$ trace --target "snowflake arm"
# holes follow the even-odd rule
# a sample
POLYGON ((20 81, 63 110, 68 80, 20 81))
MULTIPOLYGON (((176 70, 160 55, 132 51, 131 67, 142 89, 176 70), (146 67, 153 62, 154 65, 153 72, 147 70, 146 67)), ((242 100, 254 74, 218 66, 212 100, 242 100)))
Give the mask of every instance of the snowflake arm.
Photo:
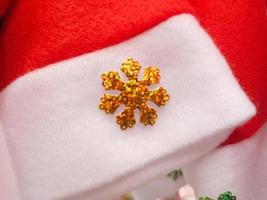
POLYGON ((124 130, 129 127, 129 128, 133 127, 133 126, 136 122, 134 116, 134 110, 130 107, 126 107, 116 118, 117 122, 120 126, 122 130, 124 130))
POLYGON ((160 87, 154 90, 149 92, 149 100, 150 100, 154 103, 159 107, 166 104, 166 103, 170 98, 169 93, 168 95, 167 90, 162 87, 160 87))
POLYGON ((120 105, 121 105, 120 98, 116 96, 108 94, 104 94, 104 97, 101 97, 100 100, 99 108, 104 111, 105 111, 105 113, 109 114, 113 114, 120 105))
POLYGON ((157 111, 149 106, 145 104, 144 104, 140 107, 140 111, 141 115, 140 118, 140 122, 144 124, 145 125, 149 125, 147 124, 151 125, 155 124, 155 123, 157 116, 157 111))
POLYGON ((126 75, 129 80, 137 80, 139 71, 140 71, 141 67, 140 63, 139 62, 132 59, 133 58, 129 58, 124 62, 122 63, 121 68, 120 68, 122 72, 126 75))
POLYGON ((101 75, 102 81, 103 79, 102 83, 103 87, 107 90, 113 89, 114 90, 122 90, 122 89, 124 85, 124 84, 119 74, 117 73, 119 72, 110 71, 108 72, 107 72, 101 75))
POLYGON ((148 67, 144 69, 144 73, 142 83, 143 81, 146 85, 150 86, 148 85, 158 84, 160 81, 160 70, 157 68, 153 67, 149 66, 151 67, 148 67))

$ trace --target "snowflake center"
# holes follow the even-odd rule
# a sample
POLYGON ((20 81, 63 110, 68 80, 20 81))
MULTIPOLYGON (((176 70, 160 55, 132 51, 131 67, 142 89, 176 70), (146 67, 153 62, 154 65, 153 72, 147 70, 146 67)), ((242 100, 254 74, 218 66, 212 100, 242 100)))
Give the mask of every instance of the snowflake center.
POLYGON ((127 82, 124 88, 126 89, 123 92, 122 90, 121 96, 125 98, 122 98, 122 102, 127 106, 130 106, 134 108, 140 108, 142 104, 146 102, 148 99, 148 86, 136 80, 131 80, 127 82))

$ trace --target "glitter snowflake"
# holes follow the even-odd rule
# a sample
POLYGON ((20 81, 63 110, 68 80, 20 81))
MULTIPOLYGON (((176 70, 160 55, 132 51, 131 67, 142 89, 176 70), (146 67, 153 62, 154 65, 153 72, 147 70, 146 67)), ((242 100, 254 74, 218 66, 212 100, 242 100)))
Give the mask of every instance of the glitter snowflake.
POLYGON ((101 77, 103 81, 102 83, 103 87, 107 90, 117 90, 121 93, 117 96, 110 94, 104 94, 104 97, 101 97, 100 101, 99 108, 104 111, 108 114, 113 114, 120 105, 124 103, 125 108, 120 114, 116 116, 116 121, 120 126, 122 130, 133 127, 136 122, 134 115, 134 110, 139 108, 140 112, 140 122, 146 125, 154 125, 157 117, 157 111, 153 108, 147 105, 147 101, 151 101, 159 107, 165 105, 170 98, 167 90, 162 87, 160 87, 154 90, 150 91, 148 87, 154 84, 158 84, 160 81, 160 71, 158 68, 150 66, 144 69, 143 79, 138 81, 138 74, 141 68, 141 66, 138 61, 133 60, 132 58, 128 58, 121 66, 121 71, 127 76, 128 80, 127 82, 123 82, 118 72, 111 71, 104 73, 101 77))

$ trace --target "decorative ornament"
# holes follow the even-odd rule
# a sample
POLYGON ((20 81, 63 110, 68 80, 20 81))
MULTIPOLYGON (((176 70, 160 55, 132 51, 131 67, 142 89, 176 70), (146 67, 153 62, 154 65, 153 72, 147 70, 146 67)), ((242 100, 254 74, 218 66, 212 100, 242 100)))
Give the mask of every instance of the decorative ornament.
POLYGON ((218 200, 236 200, 237 199, 236 196, 234 196, 230 191, 226 191, 228 192, 225 192, 219 195, 218 200))
MULTIPOLYGON (((218 200, 235 200, 237 199, 236 196, 233 195, 232 192, 228 191, 227 192, 221 193, 217 199, 218 200)), ((199 200, 213 200, 213 198, 207 197, 200 197, 199 200)))
POLYGON ((171 178, 175 181, 180 177, 184 176, 183 175, 183 172, 180 170, 175 170, 173 171, 172 171, 166 175, 171 178))
POLYGON ((121 93, 117 96, 110 94, 104 94, 104 97, 101 97, 100 100, 99 108, 104 111, 108 114, 113 114, 120 105, 123 104, 125 105, 125 109, 120 114, 116 116, 116 120, 122 130, 133 127, 136 122, 134 115, 134 110, 139 108, 140 114, 140 122, 146 125, 154 125, 157 117, 157 111, 148 105, 147 106, 147 101, 151 101, 159 107, 165 105, 170 98, 167 90, 162 87, 156 89, 151 91, 148 88, 148 86, 160 83, 160 71, 158 68, 150 66, 144 69, 144 74, 142 80, 138 80, 138 74, 141 68, 141 66, 138 61, 129 58, 124 62, 123 62, 120 69, 127 76, 128 80, 127 82, 123 82, 118 72, 111 71, 104 73, 101 77, 103 81, 102 83, 103 87, 107 90, 117 90, 121 93))

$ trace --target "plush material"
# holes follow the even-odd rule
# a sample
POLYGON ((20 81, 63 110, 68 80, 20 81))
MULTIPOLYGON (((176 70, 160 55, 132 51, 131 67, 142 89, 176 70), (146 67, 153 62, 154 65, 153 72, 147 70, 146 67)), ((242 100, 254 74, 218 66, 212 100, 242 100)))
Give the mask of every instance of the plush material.
MULTIPOLYGON (((79 124, 76 119, 78 115, 69 116, 66 110, 62 109, 68 117, 63 120, 61 115, 51 117, 51 114, 60 113, 61 109, 61 105, 66 105, 68 101, 75 99, 75 102, 80 102, 79 97, 75 98, 67 93, 63 95, 58 90, 54 93, 60 97, 66 97, 66 102, 56 98, 51 98, 50 94, 45 92, 49 89, 62 89, 53 82, 47 80, 54 77, 59 81, 63 79, 69 80, 71 72, 67 72, 62 68, 66 68, 73 73, 78 73, 73 75, 75 78, 80 72, 81 68, 86 72, 90 72, 94 73, 99 70, 104 68, 101 64, 108 64, 103 62, 108 60, 110 65, 117 64, 125 53, 131 51, 127 48, 122 53, 114 51, 109 55, 100 53, 103 57, 101 57, 101 62, 96 59, 94 63, 90 60, 91 65, 85 67, 86 60, 83 62, 74 62, 75 59, 68 60, 66 59, 85 54, 91 58, 87 53, 91 53, 96 50, 104 48, 104 53, 107 49, 105 48, 118 43, 124 42, 129 39, 139 35, 175 15, 181 13, 190 13, 194 15, 200 23, 213 39, 216 45, 220 50, 222 54, 225 58, 238 82, 246 93, 246 95, 242 95, 242 90, 239 89, 236 83, 231 86, 236 85, 235 89, 217 90, 226 93, 218 95, 229 98, 233 95, 233 99, 225 99, 232 103, 228 105, 231 109, 224 107, 225 103, 222 99, 211 103, 209 100, 215 100, 208 98, 206 103, 210 103, 210 107, 204 105, 208 105, 203 103, 198 110, 203 111, 202 109, 208 110, 215 107, 220 103, 223 105, 219 110, 220 111, 224 108, 226 113, 222 113, 222 117, 226 121, 219 119, 218 127, 224 127, 221 135, 211 130, 213 128, 204 126, 206 133, 202 130, 198 139, 194 134, 190 134, 191 140, 196 142, 206 135, 210 133, 209 138, 206 142, 210 142, 213 144, 198 143, 208 148, 197 153, 193 150, 189 153, 182 150, 183 148, 175 143, 169 148, 172 148, 168 153, 173 152, 177 152, 176 156, 183 154, 189 160, 195 158, 216 147, 220 142, 224 141, 232 128, 239 126, 224 144, 230 144, 239 142, 255 134, 257 129, 266 121, 267 111, 267 86, 266 82, 267 78, 267 61, 266 57, 267 53, 267 36, 266 2, 263 0, 239 0, 213 1, 205 0, 201 1, 195 0, 183 0, 179 1, 175 0, 149 0, 145 1, 139 0, 128 0, 124 1, 110 0, 97 0, 93 1, 75 0, 41 0, 37 1, 31 0, 20 0, 12 1, 12 5, 8 0, 0 0, 0 16, 1 20, 0 29, 0 86, 1 90, 5 95, 2 96, 4 104, 0 103, 0 123, 4 122, 4 126, 0 140, 0 154, 2 154, 0 159, 1 163, 5 163, 5 165, 1 165, 0 173, 6 175, 10 175, 11 179, 1 179, 0 184, 8 187, 0 187, 0 194, 7 193, 11 193, 17 189, 8 186, 16 184, 12 177, 13 175, 12 164, 9 159, 9 154, 5 141, 6 135, 8 135, 8 140, 7 147, 13 151, 12 155, 19 178, 20 188, 22 187, 23 195, 30 195, 34 187, 29 186, 40 186, 35 191, 39 189, 46 191, 50 186, 52 189, 50 195, 63 195, 71 192, 75 193, 80 189, 85 188, 85 195, 79 195, 80 198, 88 199, 87 189, 89 188, 89 195, 92 195, 91 188, 87 184, 91 181, 85 180, 82 185, 77 184, 77 188, 73 187, 73 191, 70 191, 68 186, 64 185, 61 190, 57 190, 56 185, 49 185, 53 179, 51 171, 42 170, 41 166, 47 166, 47 160, 51 160, 57 164, 61 161, 70 161, 67 159, 65 160, 59 156, 57 161, 55 157, 49 157, 53 149, 50 152, 49 148, 52 142, 54 147, 62 141, 66 141, 63 136, 59 134, 59 138, 64 139, 55 141, 58 138, 49 137, 46 142, 41 136, 39 139, 34 137, 39 134, 43 136, 41 132, 28 131, 28 129, 49 126, 44 122, 40 122, 43 120, 41 112, 43 112, 44 116, 52 120, 58 120, 59 123, 64 124, 69 120, 69 124, 75 123, 79 124), (233 106, 235 98, 235 104, 242 100, 241 95, 245 99, 247 94, 257 109, 257 115, 245 125, 241 127, 241 122, 250 117, 253 112, 250 105, 251 112, 246 113, 243 120, 237 120, 241 111, 237 113, 232 113, 233 117, 228 113, 234 110, 233 106), (40 80, 44 87, 38 87, 37 80, 31 82, 27 85, 25 80, 29 80, 28 76, 33 77, 38 76, 42 71, 36 72, 32 76, 31 72, 37 69, 44 68, 46 74, 51 69, 45 69, 49 63, 57 63, 53 66, 61 72, 57 75, 52 75, 40 80), (14 119, 18 119, 15 123, 21 124, 19 118, 23 118, 27 119, 28 115, 21 115, 23 110, 26 111, 30 110, 35 118, 31 118, 31 125, 25 123, 28 127, 23 127, 13 125, 14 119), (26 155, 31 155, 31 148, 37 146, 38 142, 42 143, 44 140, 47 144, 46 149, 43 145, 35 148, 38 149, 32 157, 26 155), (39 102, 39 104, 50 108, 50 113, 45 112, 45 110, 40 110, 36 102, 39 102), (33 158, 41 162, 37 163, 27 162, 33 158), (17 81, 20 81, 22 89, 16 88, 17 81), (230 92, 235 90, 238 91, 236 95, 240 97, 238 98, 230 92), (57 104, 50 104, 51 99, 53 103, 60 103, 59 108, 55 108, 57 104), (61 77, 65 71, 67 75, 65 79, 61 77), (2 90, 8 86, 14 90, 2 90), (26 150, 20 152, 21 147, 26 150), (13 126, 18 128, 13 131, 13 126), (22 132, 23 128, 25 128, 26 132, 22 132), (34 172, 32 177, 29 173, 34 172), (112 54, 114 60, 110 59, 112 54), (31 106, 27 107, 31 101, 31 106), (225 116, 230 116, 227 120, 225 116), (38 96, 39 93, 44 96, 38 96), (5 106, 8 101, 8 107, 5 106), (22 99, 24 102, 21 106, 22 99), (70 64, 66 64, 69 60, 70 64), (25 90, 28 94, 24 94, 25 90), (8 116, 11 119, 7 120, 8 116), (65 60, 65 62, 59 62, 65 60), (30 85, 30 88, 26 88, 30 85), (20 76, 25 75, 25 77, 20 76), (11 112, 6 112, 8 110, 11 112), (7 182, 2 181, 7 180, 7 182), (42 182, 37 181, 42 180, 42 182)), ((131 188, 152 178, 164 173, 169 169, 185 162, 176 157, 167 158, 166 163, 163 158, 163 146, 162 149, 156 151, 158 157, 153 157, 152 154, 146 154, 147 158, 151 155, 150 159, 154 158, 160 164, 154 163, 153 169, 142 163, 140 166, 145 166, 143 172, 138 174, 134 173, 134 176, 127 176, 132 179, 127 179, 121 178, 114 187, 107 186, 105 180, 103 180, 105 193, 110 194, 126 191, 127 188, 131 188)), ((157 62, 161 64, 168 63, 165 59, 173 56, 172 45, 176 46, 170 42, 163 45, 157 46, 152 49, 143 49, 143 45, 148 43, 143 42, 137 49, 141 51, 136 54, 144 63, 150 64, 154 64, 151 59, 158 58, 157 62), (154 58, 152 53, 147 52, 156 51, 156 55, 154 58), (158 56, 159 50, 163 56, 158 56), (169 44, 168 49, 165 45, 169 44)), ((202 58, 199 58, 197 53, 193 51, 188 51, 184 47, 174 48, 174 50, 188 52, 188 54, 181 54, 186 57, 176 57, 176 62, 174 66, 178 65, 176 70, 180 71, 181 66, 183 66, 183 59, 188 59, 191 55, 190 59, 194 61, 198 58, 199 68, 207 66, 205 64, 201 65, 205 57, 207 63, 211 57, 207 57, 203 52, 207 46, 206 42, 202 47, 198 47, 197 50, 203 53, 202 58)), ((62 165, 62 170, 57 174, 60 180, 66 172, 68 178, 71 173, 76 175, 79 166, 74 169, 62 165), (68 175, 66 171, 71 172, 68 175)), ((166 42, 163 38, 171 37, 175 42, 177 38, 168 32, 162 31, 160 36, 156 37, 156 41, 166 42)), ((201 183, 195 184, 197 191, 207 191, 211 184, 214 185, 211 180, 206 184, 201 183), (203 190, 197 186, 202 184, 203 190)), ((90 89, 86 83, 84 76, 84 83, 79 82, 78 86, 80 93, 88 94, 85 88, 90 89)), ((189 132, 195 130, 189 125, 201 123, 195 121, 190 118, 184 118, 190 121, 184 122, 186 126, 181 128, 189 128, 189 132)), ((214 114, 219 111, 216 108, 215 111, 207 114, 203 112, 203 116, 199 117, 200 121, 205 119, 214 114)), ((183 84, 176 88, 184 90, 185 81, 181 75, 181 79, 176 82, 183 84)), ((73 113, 80 109, 79 115, 85 113, 83 108, 69 106, 73 109, 73 113)), ((181 37, 185 40, 179 44, 183 45, 192 42, 191 37, 190 39, 181 37)), ((221 81, 224 81, 226 85, 231 85, 228 78, 224 80, 214 80, 216 84, 221 81)), ((65 86, 76 88, 72 81, 66 82, 65 86)), ((83 178, 86 170, 80 170, 76 178, 78 179, 79 175, 83 178)), ((182 93, 177 96, 182 99, 188 97, 188 93, 182 93)), ((238 159, 238 166, 242 165, 245 172, 247 166, 238 159)), ((187 108, 186 104, 177 100, 178 107, 183 105, 185 110, 187 108)), ((210 70, 219 68, 216 61, 213 66, 210 66, 210 70)), ((234 108, 238 110, 243 108, 244 104, 236 105, 234 108)), ((187 82, 192 89, 191 77, 188 77, 187 82)), ((73 130, 70 128, 66 131, 68 137, 73 130)), ((101 115, 101 122, 106 120, 107 116, 101 115)), ((84 150, 83 145, 79 145, 80 151, 84 150)), ((195 95, 204 99, 197 91, 195 95)), ((115 119, 111 117, 109 123, 113 123, 115 119)), ((168 123, 172 121, 167 122, 168 116, 162 122, 168 123)), ((127 174, 126 167, 121 173, 127 174)), ((74 185, 75 180, 67 181, 74 185)), ((190 98, 189 105, 191 106, 193 99, 190 98)), ((115 166, 111 160, 109 166, 115 166)), ((98 163, 100 166, 109 164, 103 163, 98 163)), ((201 165, 201 160, 200 163, 195 162, 194 165, 201 165)), ((67 152, 71 152, 71 145, 70 149, 66 148, 67 152)), ((172 114, 169 107, 167 113, 172 114)), ((177 138, 184 142, 185 138, 177 138)), ((77 144, 83 144, 84 141, 77 142, 77 144)), ((76 156, 80 155, 77 148, 76 156)), ((220 79, 225 76, 215 76, 220 79)), ((228 183, 233 182, 230 177, 228 183)), ((187 70, 181 71, 182 75, 187 70)), ((177 116, 180 119, 185 116, 177 116)), ((74 199, 71 196, 66 199, 74 199)), ((211 93, 218 98, 217 94, 211 93)), ((170 80, 171 84, 176 83, 170 80)), ((245 155, 246 150, 242 150, 245 155)), ((86 98, 82 95, 81 99, 86 98)), ((208 160, 210 155, 205 158, 208 160)), ((160 123, 163 120, 158 119, 160 123)), ((198 41, 194 42, 199 45, 198 41)), ((93 55, 98 54, 96 51, 93 55)), ((173 61, 168 64, 172 65, 173 61)), ((215 88, 220 86, 214 85, 215 88)), ((189 68, 193 67, 189 64, 189 68)), ((205 73, 202 77, 206 77, 205 73)), ((242 112, 246 112, 245 108, 242 112)), ((76 147, 72 140, 72 144, 76 147)), ((232 176, 233 180, 236 177, 232 176)), ((79 60, 82 58, 76 58, 79 60)), ((235 151, 233 147, 232 151, 235 151)), ((101 189, 99 191, 103 193, 101 189)), ((198 79, 198 77, 193 76, 198 79)), ((52 130, 52 132, 57 130, 52 130)), ((227 155, 232 155, 228 153, 227 155)))
POLYGON ((177 166, 181 166, 208 153, 224 141, 234 128, 241 125, 255 114, 255 108, 237 82, 225 60, 209 37, 192 15, 183 14, 173 17, 150 30, 130 40, 117 45, 51 65, 27 74, 11 83, 0 95, 1 114, 0 119, 3 125, 3 129, 13 159, 22 197, 28 200, 56 199, 61 197, 68 200, 89 199, 108 199, 134 188, 138 185, 165 174, 177 166), (115 122, 115 116, 106 114, 98 108, 98 99, 106 92, 102 87, 100 77, 102 73, 111 70, 118 70, 122 61, 129 56, 134 56, 144 67, 150 65, 158 66, 161 70, 161 80, 160 85, 168 89, 171 99, 166 105, 158 110, 158 120, 154 127, 145 127, 139 123, 133 128, 123 133, 115 122))
POLYGON ((232 191, 236 195, 237 199, 244 200, 254 200, 266 199, 267 167, 267 153, 266 149, 267 145, 267 122, 257 132, 257 134, 253 137, 240 143, 223 147, 214 151, 195 161, 183 169, 186 179, 193 187, 198 198, 199 197, 205 195, 215 197, 223 191, 232 191))
POLYGON ((177 180, 173 180, 172 178, 165 175, 165 176, 148 183, 147 185, 143 185, 140 187, 135 189, 132 193, 134 200, 146 200, 163 199, 167 199, 173 197, 175 197, 178 190, 177 188, 179 188, 185 185, 185 182, 182 175, 177 180))
POLYGON ((0 0, 0 21, 2 16, 3 18, 4 14, 8 11, 7 10, 9 4, 9 0, 0 0))
MULTIPOLYGON (((0 72, 0 85, 2 89, 18 77, 33 70, 55 62, 112 45, 126 40, 152 27, 173 15, 184 12, 194 13, 205 28, 212 37, 226 58, 239 82, 247 94, 257 107, 258 115, 246 125, 237 129, 225 144, 234 143, 245 139, 253 134, 267 118, 267 97, 266 74, 267 62, 267 31, 266 6, 264 0, 240 0, 212 1, 206 0, 202 1, 192 0, 188 1, 164 0, 150 0, 146 1, 136 0, 119 1, 115 0, 97 0, 92 1, 74 0, 70 1, 64 0, 59 1, 49 0, 36 1, 30 0, 18 0, 13 3, 0 31, 0 61, 1 65, 0 72)), ((3 12, 7 1, 1 1, 0 8, 3 12)))
POLYGON ((240 84, 257 108, 257 115, 248 123, 244 126, 237 129, 225 143, 228 144, 237 142, 247 138, 255 133, 267 119, 267 23, 266 10, 267 8, 265 0, 236 0, 216 1, 204 0, 202 1, 196 0, 191 1, 199 20, 204 27, 212 37, 218 47, 226 58, 233 72, 240 84))
POLYGON ((176 14, 186 12, 191 12, 191 8, 186 1, 166 0, 129 0, 125 1, 111 0, 96 0, 92 1, 78 0, 43 0, 39 1, 33 0, 17 0, 11 9, 1 29, 0 46, 0 61, 2 65, 0 72, 1 79, 0 84, 1 90, 18 77, 28 72, 51 63, 89 52, 124 41, 150 28, 176 14))
POLYGON ((0 123, 0 171, 0 195, 1 199, 8 200, 19 200, 20 195, 18 191, 16 179, 15 175, 11 161, 11 159, 6 141, 5 135, 2 128, 2 124, 0 123))

